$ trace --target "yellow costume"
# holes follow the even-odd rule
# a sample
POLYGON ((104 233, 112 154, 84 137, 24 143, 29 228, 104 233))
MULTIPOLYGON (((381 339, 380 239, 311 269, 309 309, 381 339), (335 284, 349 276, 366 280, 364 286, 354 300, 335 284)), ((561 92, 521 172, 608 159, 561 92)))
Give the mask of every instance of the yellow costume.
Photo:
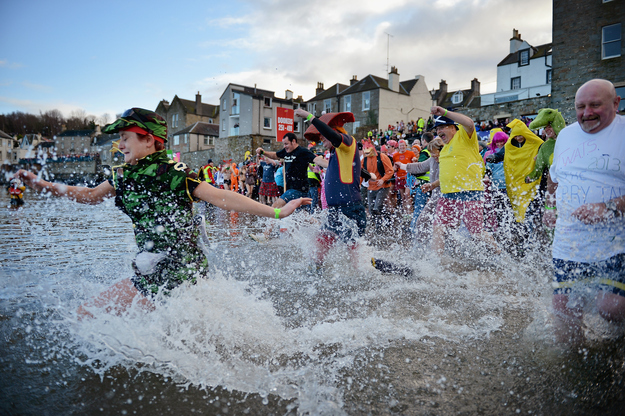
POLYGON ((469 137, 464 127, 460 125, 458 130, 448 144, 446 144, 440 152, 439 160, 440 166, 440 187, 443 194, 467 191, 484 191, 482 179, 485 171, 483 160, 479 153, 477 135, 474 131, 471 137, 469 137))
POLYGON ((516 222, 524 222, 526 211, 530 203, 535 197, 539 182, 525 183, 525 178, 533 171, 535 164, 535 158, 543 141, 539 137, 532 133, 529 129, 522 121, 515 119, 507 126, 511 128, 510 139, 505 145, 504 170, 507 191, 514 213, 516 222), (521 148, 517 147, 512 144, 512 140, 517 136, 523 136, 526 140, 521 148))

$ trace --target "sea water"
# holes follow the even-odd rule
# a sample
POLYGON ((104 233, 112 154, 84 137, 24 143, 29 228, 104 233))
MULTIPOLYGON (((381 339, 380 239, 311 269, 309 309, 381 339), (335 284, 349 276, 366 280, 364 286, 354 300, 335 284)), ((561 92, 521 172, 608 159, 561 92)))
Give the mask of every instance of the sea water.
POLYGON ((469 255, 442 263, 425 251, 415 251, 394 224, 386 230, 369 230, 354 260, 352 253, 340 245, 330 253, 324 270, 309 272, 317 222, 303 213, 281 221, 282 237, 259 244, 247 236, 268 229, 275 221, 220 211, 208 217, 206 249, 212 272, 194 285, 183 285, 158 302, 151 313, 135 306, 121 316, 94 309, 95 319, 77 320, 76 307, 121 279, 132 276, 131 262, 136 252, 131 222, 109 201, 94 207, 26 192, 24 208, 10 209, 8 197, 0 196, 0 412, 7 414, 305 414, 318 415, 403 414, 619 414, 625 409, 624 392, 625 359, 622 328, 605 322, 590 308, 584 324, 590 343, 582 348, 566 349, 553 343, 551 305, 551 268, 548 248, 537 249, 520 258, 468 250, 469 255), (412 266, 416 273, 410 278, 379 273, 370 265, 371 256, 412 266))

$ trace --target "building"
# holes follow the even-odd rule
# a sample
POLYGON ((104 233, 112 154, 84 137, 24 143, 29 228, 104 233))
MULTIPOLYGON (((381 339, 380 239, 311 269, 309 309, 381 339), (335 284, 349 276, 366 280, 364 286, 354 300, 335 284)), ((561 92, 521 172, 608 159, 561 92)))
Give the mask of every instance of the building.
POLYGON ((54 138, 56 150, 59 156, 65 155, 89 153, 93 151, 92 147, 95 143, 95 138, 99 133, 99 125, 97 130, 86 129, 84 130, 66 130, 55 136, 54 138))
POLYGON ((385 129, 390 125, 394 126, 401 121, 408 122, 422 117, 426 119, 429 117, 432 100, 422 75, 418 75, 414 78, 401 82, 397 68, 392 67, 387 79, 370 74, 359 81, 355 75, 350 82, 349 86, 342 84, 336 84, 324 91, 322 83, 318 83, 315 97, 306 102, 308 111, 318 116, 325 112, 339 112, 348 111, 354 113, 355 121, 352 125, 352 134, 356 134, 359 127, 385 129))
POLYGON ((481 95, 481 106, 548 96, 551 92, 552 66, 552 43, 537 46, 533 46, 521 38, 521 34, 514 28, 510 44, 510 52, 497 66, 497 88, 496 93, 481 95))
MULTIPOLYGON (((296 109, 304 102, 300 97, 294 99, 291 90, 286 90, 284 99, 276 97, 274 92, 258 88, 239 85, 230 83, 220 97, 220 119, 219 138, 242 136, 250 136, 255 144, 270 144, 277 145, 277 131, 276 108, 282 108, 296 109)), ((294 125, 294 132, 299 139, 303 137, 300 123, 296 121, 294 125)))
POLYGON ((195 98, 195 101, 182 99, 175 95, 170 104, 167 100, 161 100, 157 106, 155 112, 163 117, 167 121, 168 127, 168 147, 171 145, 174 134, 197 122, 203 122, 211 124, 218 124, 219 116, 219 106, 201 102, 202 96, 198 91, 195 98))
POLYGON ((0 164, 16 164, 18 159, 18 153, 14 150, 18 145, 17 140, 0 129, 0 164))
POLYGON ((173 140, 169 147, 174 152, 186 153, 212 149, 215 149, 215 141, 219 136, 219 125, 199 121, 173 134, 173 140))
POLYGON ((583 0, 553 0, 553 64, 551 105, 561 111, 568 123, 575 121, 574 99, 577 89, 585 82, 591 79, 600 78, 609 80, 614 84, 621 99, 620 111, 625 110, 625 41, 623 43, 625 23, 625 6, 622 0, 597 0, 593 1, 583 0))
POLYGON ((445 80, 441 80, 439 84, 439 89, 431 92, 432 99, 435 104, 442 107, 452 110, 460 108, 476 107, 480 107, 480 83, 475 77, 471 82, 471 86, 469 89, 448 91, 448 86, 445 80))

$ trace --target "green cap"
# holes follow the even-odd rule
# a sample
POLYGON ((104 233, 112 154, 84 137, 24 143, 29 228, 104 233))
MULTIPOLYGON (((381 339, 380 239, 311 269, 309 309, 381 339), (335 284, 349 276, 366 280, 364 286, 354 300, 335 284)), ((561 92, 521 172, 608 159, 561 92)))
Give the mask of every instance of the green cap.
POLYGON ((123 113, 121 117, 114 122, 105 126, 101 131, 108 134, 118 132, 134 126, 138 127, 159 138, 166 142, 167 140, 167 124, 165 119, 156 113, 152 111, 140 108, 131 108, 123 113))

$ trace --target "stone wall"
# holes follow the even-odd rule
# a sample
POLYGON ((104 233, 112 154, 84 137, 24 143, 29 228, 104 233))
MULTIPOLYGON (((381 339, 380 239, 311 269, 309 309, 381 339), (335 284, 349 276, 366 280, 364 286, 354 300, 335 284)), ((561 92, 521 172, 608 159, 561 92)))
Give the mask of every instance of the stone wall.
POLYGON ((475 108, 459 108, 457 111, 470 117, 475 121, 485 121, 503 118, 518 118, 522 116, 535 115, 542 108, 551 107, 551 99, 547 96, 496 104, 475 108))
POLYGON ((625 40, 621 39, 621 57, 606 59, 601 58, 602 27, 617 23, 625 27, 625 8, 622 1, 614 1, 608 2, 581 0, 553 0, 553 61, 552 84, 552 108, 557 108, 562 112, 567 124, 575 121, 574 99, 577 89, 585 82, 591 79, 598 78, 608 79, 618 86, 625 86, 625 40))

